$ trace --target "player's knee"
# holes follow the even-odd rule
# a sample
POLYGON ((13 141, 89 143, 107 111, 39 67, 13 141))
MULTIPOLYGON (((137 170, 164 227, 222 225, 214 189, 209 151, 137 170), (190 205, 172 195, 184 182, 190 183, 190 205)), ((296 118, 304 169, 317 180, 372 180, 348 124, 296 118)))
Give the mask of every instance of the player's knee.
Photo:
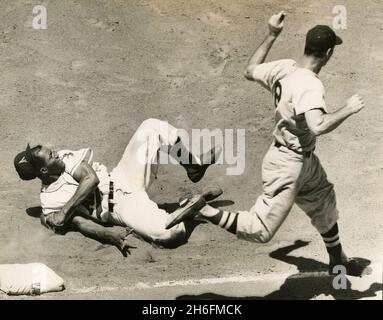
POLYGON ((259 235, 258 238, 259 243, 265 244, 266 243, 270 242, 274 235, 275 234, 271 234, 269 231, 265 230, 262 230, 259 235))
POLYGON ((253 242, 263 244, 270 242, 274 235, 274 233, 269 232, 266 228, 262 228, 253 232, 253 231, 238 232, 237 230, 237 234, 238 238, 251 242, 253 242))
POLYGON ((169 230, 165 230, 160 236, 153 240, 153 242, 166 248, 175 248, 179 246, 184 244, 186 241, 186 233, 184 228, 173 228, 169 230))
POLYGON ((276 232, 277 228, 266 228, 265 223, 260 219, 258 215, 252 212, 240 212, 238 219, 238 221, 236 233, 238 238, 246 241, 264 244, 264 243, 268 243, 272 239, 276 232))

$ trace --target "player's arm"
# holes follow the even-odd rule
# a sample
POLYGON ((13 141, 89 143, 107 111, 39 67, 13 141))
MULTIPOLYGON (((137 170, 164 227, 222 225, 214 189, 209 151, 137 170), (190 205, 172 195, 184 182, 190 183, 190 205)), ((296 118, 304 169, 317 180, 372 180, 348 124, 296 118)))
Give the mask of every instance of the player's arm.
POLYGON ((114 230, 116 228, 107 228, 100 225, 90 220, 80 216, 75 216, 71 222, 71 227, 72 231, 77 231, 86 237, 90 238, 99 242, 103 244, 109 244, 117 247, 122 253, 125 257, 130 252, 129 249, 134 247, 130 246, 126 243, 126 239, 131 232, 124 230, 123 232, 114 230))
POLYGON ((98 183, 99 185, 99 180, 96 173, 90 165, 86 161, 82 161, 80 165, 76 169, 73 174, 73 178, 79 183, 79 185, 75 193, 64 206, 61 210, 59 216, 58 214, 56 218, 60 220, 54 222, 59 225, 64 224, 73 216, 75 210, 88 196, 91 193, 96 190, 98 183))
POLYGON ((255 68, 260 64, 264 63, 265 60, 273 44, 281 32, 283 28, 283 21, 286 15, 284 11, 283 11, 271 17, 268 23, 269 31, 266 37, 257 49, 249 61, 248 65, 245 72, 245 76, 248 80, 255 81, 255 79, 253 76, 255 68))
POLYGON ((116 245, 120 239, 119 234, 100 225, 92 221, 81 216, 76 215, 71 221, 70 226, 70 231, 77 231, 87 237, 95 240, 105 244, 109 244, 116 245))
POLYGON ((115 246, 122 252, 125 257, 131 247, 126 243, 126 239, 129 234, 131 234, 126 231, 122 232, 117 230, 114 228, 107 228, 89 219, 83 217, 80 213, 76 212, 76 216, 64 227, 51 227, 43 213, 40 217, 41 224, 48 228, 52 230, 57 234, 63 235, 71 231, 79 232, 86 237, 97 241, 103 244, 109 244, 115 246))
POLYGON ((338 110, 333 113, 326 113, 320 109, 315 109, 305 112, 305 117, 308 127, 313 134, 318 136, 332 131, 338 127, 342 122, 352 115, 358 113, 365 105, 363 99, 358 95, 354 95, 349 99, 344 107, 338 110))

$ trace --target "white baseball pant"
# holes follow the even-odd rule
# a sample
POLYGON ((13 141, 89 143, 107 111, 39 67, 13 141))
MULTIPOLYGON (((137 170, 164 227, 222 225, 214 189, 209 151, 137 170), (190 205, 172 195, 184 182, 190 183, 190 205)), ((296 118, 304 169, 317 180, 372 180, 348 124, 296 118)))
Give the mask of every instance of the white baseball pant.
POLYGON ((165 227, 171 215, 164 210, 160 209, 156 203, 150 199, 146 191, 152 182, 157 170, 160 149, 169 149, 176 144, 178 137, 177 129, 166 122, 161 121, 157 119, 146 119, 139 127, 128 144, 120 161, 111 173, 111 179, 114 183, 114 211, 111 215, 112 222, 116 224, 133 228, 135 232, 147 240, 165 244, 169 243, 182 242, 185 237, 185 224, 181 223, 168 230, 165 227))
POLYGON ((331 229, 338 219, 338 211, 336 207, 336 200, 333 186, 328 180, 325 172, 317 156, 313 152, 308 156, 298 154, 284 146, 277 147, 273 143, 264 158, 262 167, 263 191, 250 211, 245 211, 239 212, 237 224, 237 234, 238 238, 250 241, 262 243, 268 242, 275 234, 288 215, 294 203, 295 203, 309 216, 314 227, 322 234, 331 229))

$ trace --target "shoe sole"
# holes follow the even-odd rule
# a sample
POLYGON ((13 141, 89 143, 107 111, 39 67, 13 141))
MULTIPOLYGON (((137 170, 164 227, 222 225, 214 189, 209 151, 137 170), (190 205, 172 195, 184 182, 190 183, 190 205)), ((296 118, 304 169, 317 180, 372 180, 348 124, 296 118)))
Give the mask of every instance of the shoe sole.
POLYGON ((203 188, 202 195, 206 202, 212 201, 213 200, 217 198, 221 195, 223 194, 223 190, 221 188, 217 187, 208 187, 204 189, 203 188))
POLYGON ((195 216, 201 208, 205 206, 206 202, 202 194, 197 196, 195 196, 191 199, 189 201, 185 206, 178 209, 173 213, 174 216, 172 220, 166 225, 165 229, 169 229, 178 224, 190 218, 195 216))
MULTIPOLYGON (((223 194, 223 190, 219 187, 215 186, 217 187, 207 187, 202 190, 202 195, 207 203, 211 201, 214 200, 223 194)), ((191 193, 190 195, 186 195, 182 197, 178 200, 178 203, 180 207, 184 207, 190 200, 192 197, 191 193)))

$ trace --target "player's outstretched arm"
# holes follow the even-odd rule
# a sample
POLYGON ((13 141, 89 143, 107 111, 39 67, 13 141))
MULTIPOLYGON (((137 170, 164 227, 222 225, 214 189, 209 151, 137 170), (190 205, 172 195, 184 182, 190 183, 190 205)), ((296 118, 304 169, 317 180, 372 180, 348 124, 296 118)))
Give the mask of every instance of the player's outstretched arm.
POLYGON ((72 220, 69 226, 69 231, 75 231, 79 232, 86 237, 90 238, 99 242, 103 244, 109 244, 117 247, 121 252, 125 256, 130 253, 130 249, 135 248, 135 247, 128 245, 126 241, 129 234, 131 234, 127 230, 121 231, 114 228, 107 228, 100 225, 92 221, 81 216, 75 216, 72 220))
POLYGON ((305 117, 308 127, 312 133, 318 136, 332 131, 338 127, 342 122, 352 115, 357 113, 365 107, 365 104, 362 98, 358 95, 355 95, 347 100, 346 106, 340 109, 333 113, 325 113, 319 109, 314 109, 309 111, 305 113, 305 117))
POLYGON ((249 80, 254 81, 253 72, 254 68, 265 61, 266 57, 270 50, 274 42, 281 32, 282 31, 284 22, 283 22, 286 15, 284 11, 282 11, 279 13, 274 15, 270 18, 268 23, 269 31, 266 37, 259 47, 256 50, 249 62, 245 72, 245 77, 249 80))

